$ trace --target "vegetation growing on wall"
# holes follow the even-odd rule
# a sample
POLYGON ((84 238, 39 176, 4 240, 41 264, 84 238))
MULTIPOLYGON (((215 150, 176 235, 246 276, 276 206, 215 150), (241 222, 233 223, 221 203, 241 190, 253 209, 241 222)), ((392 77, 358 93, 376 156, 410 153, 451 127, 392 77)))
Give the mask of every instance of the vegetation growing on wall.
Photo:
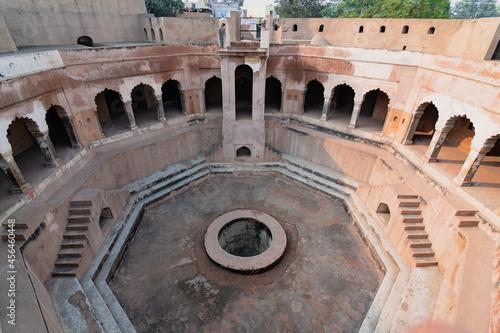
POLYGON ((148 13, 153 14, 157 17, 174 17, 184 9, 184 4, 182 0, 145 0, 146 6, 148 13))

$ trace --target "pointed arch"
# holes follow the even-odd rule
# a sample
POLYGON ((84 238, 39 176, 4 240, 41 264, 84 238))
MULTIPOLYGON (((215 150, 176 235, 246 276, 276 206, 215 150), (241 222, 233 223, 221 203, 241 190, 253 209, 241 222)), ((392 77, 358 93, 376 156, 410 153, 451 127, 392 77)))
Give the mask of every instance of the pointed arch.
POLYGON ((101 130, 105 136, 110 136, 124 132, 128 130, 129 122, 125 109, 125 106, 122 95, 115 90, 105 89, 96 95, 95 100, 97 117, 101 126, 101 130))
POLYGON ((218 77, 214 75, 205 82, 205 102, 206 112, 222 112, 222 101, 223 103, 222 94, 222 80, 218 77))
POLYGON ((304 99, 304 109, 303 107, 304 114, 309 113, 309 115, 319 119, 321 115, 324 102, 324 87, 322 83, 316 79, 312 79, 314 80, 309 81, 307 85, 305 94, 304 99))
POLYGON ((49 130, 49 136, 59 157, 63 158, 71 155, 75 152, 67 148, 76 148, 78 145, 72 124, 64 108, 58 105, 51 105, 51 107, 47 110, 45 119, 49 130))
POLYGON ((379 89, 373 89, 364 94, 363 99, 361 104, 359 120, 359 127, 365 127, 375 131, 380 131, 383 129, 384 125, 389 109, 390 100, 388 94, 383 91, 379 89))
POLYGON ((253 71, 251 67, 247 65, 243 64, 236 67, 235 72, 235 101, 236 111, 235 118, 238 122, 238 120, 252 120, 253 90, 253 71))
POLYGON ((132 107, 136 123, 138 127, 146 127, 158 122, 158 116, 156 110, 156 103, 155 92, 152 86, 148 85, 149 84, 140 83, 133 88, 131 94, 132 107))
POLYGON ((434 103, 431 101, 429 102, 425 102, 419 105, 415 111, 415 113, 412 126, 408 135, 408 140, 417 145, 428 145, 436 129, 436 125, 439 117, 439 113, 438 109, 434 103))
POLYGON ((243 147, 238 148, 236 152, 236 158, 250 158, 251 156, 251 150, 247 147, 245 146, 241 146, 243 147))
POLYGON ((174 118, 182 116, 184 113, 184 109, 182 94, 181 85, 179 81, 173 79, 169 79, 163 83, 161 88, 162 94, 162 101, 164 106, 165 114, 166 118, 174 118))
POLYGON ((281 82, 274 76, 270 76, 266 79, 265 96, 265 112, 281 112, 282 94, 283 94, 281 82))

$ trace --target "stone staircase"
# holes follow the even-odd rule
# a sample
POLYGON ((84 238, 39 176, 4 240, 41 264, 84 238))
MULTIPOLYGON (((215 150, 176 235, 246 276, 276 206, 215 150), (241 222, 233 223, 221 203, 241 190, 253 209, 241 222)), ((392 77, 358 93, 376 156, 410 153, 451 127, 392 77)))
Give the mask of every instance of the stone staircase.
POLYGON ((437 266, 438 263, 434 256, 435 254, 432 248, 432 243, 429 241, 427 232, 425 230, 425 226, 423 223, 423 217, 421 216, 420 201, 418 195, 408 194, 398 194, 396 199, 404 230, 406 237, 407 245, 414 260, 416 267, 437 266))
MULTIPOLYGON (((22 220, 16 218, 15 228, 13 233, 14 235, 14 239, 17 241, 26 241, 29 228, 29 227, 26 221, 22 221, 22 220)), ((8 238, 9 232, 7 227, 8 225, 8 219, 5 219, 2 224, 2 230, 1 234, 2 240, 7 240, 8 238)))
POLYGON ((281 152, 278 150, 266 144, 265 146, 264 161, 269 162, 279 162, 281 159, 281 152))
POLYGON ((476 216, 477 210, 471 209, 458 209, 455 214, 455 219, 454 224, 459 227, 475 227, 478 225, 479 221, 476 216))
POLYGON ((71 200, 70 203, 68 221, 61 246, 52 276, 76 276, 77 271, 80 266, 80 262, 85 248, 88 243, 88 233, 91 220, 92 208, 92 200, 88 199, 80 199, 76 198, 76 200, 71 200))

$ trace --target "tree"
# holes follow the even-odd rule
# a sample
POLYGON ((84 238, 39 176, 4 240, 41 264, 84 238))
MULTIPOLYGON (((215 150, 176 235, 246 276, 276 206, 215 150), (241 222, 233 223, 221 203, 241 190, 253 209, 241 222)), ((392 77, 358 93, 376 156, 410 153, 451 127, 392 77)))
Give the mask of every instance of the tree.
POLYGON ((472 19, 484 17, 496 17, 500 16, 500 13, 497 8, 495 0, 459 0, 455 5, 452 11, 452 17, 456 19, 472 19))
POLYGON ((174 17, 180 12, 184 9, 184 4, 182 0, 145 0, 146 6, 148 13, 154 14, 157 17, 174 17))
POLYGON ((450 6, 450 0, 444 0, 431 1, 427 0, 384 0, 380 1, 374 0, 333 0, 321 13, 326 17, 363 17, 368 18, 372 17, 383 18, 449 18, 450 6))
POLYGON ((323 0, 275 0, 275 8, 276 12, 280 17, 285 18, 313 18, 322 17, 321 12, 325 7, 323 0))

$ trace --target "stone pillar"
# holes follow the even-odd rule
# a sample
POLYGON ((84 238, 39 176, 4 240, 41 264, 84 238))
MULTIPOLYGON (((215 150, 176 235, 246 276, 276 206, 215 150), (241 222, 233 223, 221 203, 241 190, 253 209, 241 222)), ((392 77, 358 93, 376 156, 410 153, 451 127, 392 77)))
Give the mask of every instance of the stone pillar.
POLYGON ((62 121, 67 135, 70 140, 70 141, 72 148, 77 149, 82 148, 82 145, 78 143, 77 139, 75 135, 74 129, 72 125, 71 120, 68 118, 61 118, 62 121))
POLYGON ((355 101, 354 104, 351 118, 349 126, 350 128, 354 128, 358 125, 357 124, 359 118, 361 107, 361 102, 355 101))
POLYGON ((299 110, 299 114, 303 114, 304 113, 305 105, 305 98, 307 93, 307 89, 303 91, 301 97, 301 102, 299 110))
POLYGON ((205 114, 206 112, 205 90, 204 89, 200 89, 199 98, 200 112, 201 114, 205 114))
POLYGON ((126 102, 125 105, 125 109, 127 116, 129 120, 129 129, 131 130, 135 130, 139 127, 136 125, 135 118, 133 111, 132 102, 126 102))
POLYGON ((328 112, 330 108, 331 98, 330 94, 329 96, 325 95, 324 98, 324 103, 322 111, 321 120, 326 121, 328 116, 328 112))
POLYGON ((0 168, 7 179, 10 187, 10 192, 18 194, 25 193, 28 189, 29 185, 25 181, 23 176, 16 162, 15 161, 11 151, 9 152, 0 154, 0 168))
POLYGON ((453 178, 455 183, 460 186, 470 186, 472 183, 472 179, 480 165, 485 156, 493 147, 495 142, 485 144, 480 150, 472 146, 467 158, 462 167, 457 177, 453 178))
POLYGON ((185 100, 184 91, 180 90, 179 92, 180 92, 181 103, 182 111, 183 115, 187 115, 185 103, 185 100))
POLYGON ((163 101, 162 98, 157 96, 156 99, 156 109, 157 111, 158 121, 163 122, 167 121, 166 120, 164 109, 163 101))
POLYGON ((437 157, 440 151, 451 128, 443 128, 445 129, 441 130, 436 129, 432 138, 431 142, 427 151, 423 158, 424 161, 429 162, 437 162, 437 157))
POLYGON ((49 136, 48 131, 42 133, 40 132, 32 133, 36 140, 43 154, 46 161, 45 166, 55 168, 59 166, 60 162, 56 155, 55 149, 53 145, 49 136))
POLYGON ((413 142, 414 141, 409 139, 411 138, 412 140, 416 130, 416 128, 419 122, 419 121, 423 114, 423 112, 419 112, 415 113, 412 119, 412 122, 407 132, 407 134, 405 140, 403 141, 403 145, 411 145, 413 142))

